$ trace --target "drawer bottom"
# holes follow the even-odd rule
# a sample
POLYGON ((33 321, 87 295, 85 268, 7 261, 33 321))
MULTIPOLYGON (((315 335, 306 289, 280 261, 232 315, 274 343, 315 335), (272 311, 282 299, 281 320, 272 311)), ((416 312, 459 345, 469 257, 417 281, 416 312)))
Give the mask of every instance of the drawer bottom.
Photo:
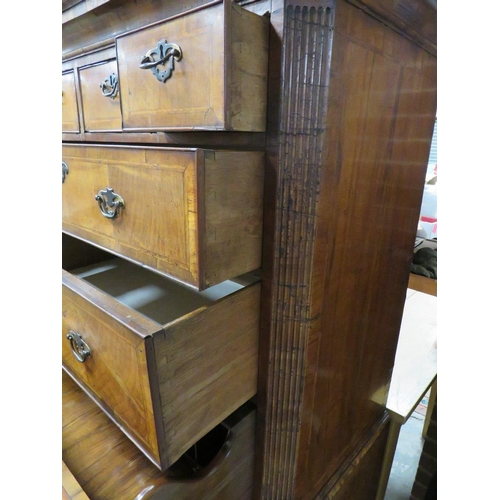
POLYGON ((77 385, 63 370, 62 380, 63 410, 62 440, 63 444, 63 460, 86 494, 93 500, 156 500, 170 498, 178 500, 250 500, 252 496, 254 453, 255 411, 252 402, 242 406, 189 450, 165 472, 161 473, 77 385))

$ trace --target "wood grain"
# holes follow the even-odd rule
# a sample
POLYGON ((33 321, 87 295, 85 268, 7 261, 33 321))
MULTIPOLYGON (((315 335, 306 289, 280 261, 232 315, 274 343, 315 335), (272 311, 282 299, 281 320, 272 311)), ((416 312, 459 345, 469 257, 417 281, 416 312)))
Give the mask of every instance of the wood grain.
POLYGON ((165 454, 170 465, 197 440, 238 407, 253 397, 257 391, 258 325, 259 317, 260 284, 257 283, 183 319, 166 326, 164 333, 153 337, 156 369, 158 373, 160 401, 163 418, 163 431, 165 435, 165 454))
POLYGON ((62 460, 62 500, 90 500, 86 494, 76 480, 71 472, 62 460))
POLYGON ((63 366, 151 460, 161 471, 170 466, 200 438, 255 395, 257 382, 258 337, 260 284, 255 277, 238 284, 223 284, 204 292, 198 292, 116 257, 71 272, 63 271, 63 366), (77 361, 66 338, 70 330, 78 332, 92 349, 92 354, 83 364, 77 361))
POLYGON ((120 84, 122 89, 121 98, 124 130, 205 129, 263 131, 265 127, 267 71, 267 19, 242 9, 227 1, 144 29, 120 36, 116 39, 120 84), (156 47, 158 42, 165 39, 179 45, 183 53, 182 60, 174 62, 174 73, 165 83, 159 82, 151 72, 140 69, 139 64, 145 54, 156 47))
POLYGON ((437 55, 437 0, 400 0, 396 1, 388 0, 346 0, 361 8, 384 23, 397 31, 435 56, 437 55))
POLYGON ((269 17, 254 14, 240 7, 233 2, 226 1, 224 6, 227 19, 225 37, 225 41, 227 54, 225 75, 226 85, 225 94, 226 130, 266 131, 267 91, 268 57, 269 49, 269 17))
POLYGON ((74 382, 68 375, 63 372, 62 385, 62 456, 69 469, 88 496, 93 500, 157 500, 167 498, 182 500, 204 499, 209 500, 250 500, 252 496, 252 476, 254 457, 254 444, 255 412, 236 415, 226 421, 233 437, 229 454, 208 474, 199 478, 177 479, 159 471, 148 460, 74 382))
POLYGON ((174 2, 170 0, 142 0, 140 9, 134 4, 126 0, 107 0, 107 4, 101 5, 88 15, 86 10, 81 10, 72 16, 62 16, 62 49, 63 59, 69 58, 86 51, 92 50, 114 41, 116 36, 145 26, 157 21, 201 8, 209 4, 218 3, 223 0, 181 0, 174 2))
POLYGON ((67 232, 201 289, 260 267, 262 222, 263 154, 256 152, 207 152, 203 150, 63 145, 63 158, 71 172, 63 186, 63 230, 67 232), (124 199, 125 207, 115 219, 107 219, 101 213, 95 198, 99 191, 110 187, 124 199), (228 226, 234 228, 233 234, 226 230, 228 226), (203 237, 206 233, 209 239, 206 243, 203 237))
POLYGON ((115 99, 104 96, 101 91, 100 84, 112 74, 118 75, 116 60, 107 62, 86 67, 80 69, 79 73, 84 121, 84 131, 108 131, 121 130, 122 121, 121 116, 119 93, 115 99))
MULTIPOLYGON (((123 425, 137 442, 158 462, 160 461, 150 388, 146 364, 146 350, 143 338, 123 325, 119 320, 118 309, 114 309, 114 317, 102 311, 101 307, 113 308, 114 304, 105 295, 77 280, 68 273, 64 273, 64 278, 62 312, 62 355, 64 367, 98 398, 119 424, 123 425), (71 331, 79 333, 92 350, 92 354, 83 364, 74 357, 70 343, 66 336, 71 331), (80 288, 80 293, 70 289, 69 286, 80 288), (107 304, 97 308, 100 302, 107 304)), ((145 327, 159 329, 159 325, 148 325, 144 318, 145 327)))
POLYGON ((78 133, 80 130, 78 112, 74 72, 71 71, 62 75, 62 131, 68 133, 78 133))
POLYGON ((205 229, 204 251, 205 257, 205 282, 208 286, 250 271, 257 269, 261 266, 262 242, 264 171, 264 153, 246 154, 243 159, 241 153, 221 151, 206 151, 204 155, 205 229))
POLYGON ((374 497, 376 492, 385 448, 388 437, 389 425, 389 419, 385 416, 371 428, 367 439, 355 448, 344 464, 340 467, 338 472, 327 482, 315 500, 366 500, 374 497))
POLYGON ((260 440, 262 463, 259 498, 313 499, 369 429, 383 415, 384 405, 374 401, 375 394, 386 400, 404 302, 436 106, 436 58, 361 10, 343 1, 327 2, 284 2, 279 121, 276 132, 277 152, 270 166, 276 178, 275 201, 265 200, 274 210, 275 221, 266 220, 265 233, 272 229, 274 241, 264 247, 262 331, 270 333, 267 347, 262 352, 259 366, 260 440))
POLYGON ((437 296, 437 280, 418 275, 416 274, 410 273, 409 278, 408 287, 411 289, 428 294, 435 296, 437 296))

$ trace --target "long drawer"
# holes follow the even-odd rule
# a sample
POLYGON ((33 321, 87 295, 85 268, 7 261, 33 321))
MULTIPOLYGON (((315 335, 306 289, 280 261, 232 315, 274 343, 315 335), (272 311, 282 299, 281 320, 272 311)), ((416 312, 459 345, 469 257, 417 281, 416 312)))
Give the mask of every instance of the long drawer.
POLYGON ((171 465, 195 442, 237 408, 256 394, 260 283, 257 276, 249 275, 217 285, 203 292, 197 291, 69 237, 69 244, 63 244, 63 296, 62 344, 63 366, 146 455, 163 471, 171 465))
POLYGON ((62 227, 64 231, 147 267, 196 287, 200 290, 260 267, 261 263, 264 158, 261 152, 218 151, 202 149, 157 148, 153 147, 70 145, 66 143, 63 147, 63 163, 62 208, 62 227))
POLYGON ((269 19, 247 11, 229 0, 193 11, 118 37, 116 43, 123 121, 123 129, 137 131, 179 129, 265 131, 266 121, 266 108, 269 19))

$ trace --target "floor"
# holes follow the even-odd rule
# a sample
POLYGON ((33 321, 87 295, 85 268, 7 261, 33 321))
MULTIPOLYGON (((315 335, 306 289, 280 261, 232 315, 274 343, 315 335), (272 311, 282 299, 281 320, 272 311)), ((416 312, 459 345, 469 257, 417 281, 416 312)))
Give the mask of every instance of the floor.
POLYGON ((428 394, 419 405, 406 423, 401 428, 400 433, 386 493, 384 500, 409 500, 423 445, 422 433, 428 401, 428 394))

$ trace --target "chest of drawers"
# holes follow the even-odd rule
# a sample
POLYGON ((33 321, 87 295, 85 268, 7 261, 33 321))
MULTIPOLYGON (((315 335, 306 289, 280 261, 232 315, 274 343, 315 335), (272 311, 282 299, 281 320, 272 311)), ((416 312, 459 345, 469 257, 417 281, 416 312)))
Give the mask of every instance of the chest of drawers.
POLYGON ((267 77, 268 18, 251 13, 227 0, 121 33, 94 51, 83 49, 63 61, 63 133, 70 139, 63 142, 62 211, 63 246, 62 341, 63 368, 97 405, 159 470, 166 471, 203 437, 256 394, 260 291, 259 269, 261 265, 264 173, 264 152, 227 147, 228 140, 219 148, 183 147, 183 138, 189 144, 190 130, 256 133, 265 130, 267 77), (151 133, 181 132, 178 146, 144 145, 151 133))
MULTIPOLYGON (((194 311, 172 322, 156 320, 113 295, 80 276, 82 269, 103 259, 86 259, 100 248, 110 252, 106 261, 117 257, 184 284, 202 294, 232 280, 262 263, 258 363, 255 464, 252 493, 247 487, 218 495, 224 485, 212 483, 211 491, 196 490, 195 498, 239 499, 292 500, 374 500, 387 433, 387 415, 384 406, 394 360, 436 108, 435 10, 429 2, 409 0, 200 0, 82 1, 63 15, 63 139, 66 151, 73 151, 63 165, 63 191, 85 195, 65 198, 66 249, 90 242, 84 251, 68 251, 65 296, 81 289, 79 304, 92 316, 105 311, 106 322, 135 321, 143 326, 143 335, 121 332, 140 346, 168 346, 176 331, 188 324, 194 311), (258 230, 256 220, 258 196, 244 196, 248 180, 210 198, 207 179, 223 165, 219 178, 230 179, 235 162, 224 163, 223 155, 237 153, 250 165, 255 152, 265 152, 262 240, 262 260, 254 260, 258 230), (157 197, 161 177, 173 174, 167 156, 178 160, 184 153, 195 157, 181 182, 191 193, 175 190, 175 204, 157 197), (182 214, 183 221, 170 225, 171 241, 162 224, 171 209, 182 214), (117 209, 116 217, 106 217, 99 211, 106 206, 95 195, 111 201, 117 209), (118 167, 133 151, 155 159, 130 162, 135 166, 118 167), (91 166, 96 179, 69 184, 91 166), (152 193, 145 204, 138 200, 139 183, 152 193), (238 218, 227 217, 226 199, 237 213, 241 198, 242 209, 238 218), (68 199, 85 203, 68 210, 68 199), (129 169, 139 172, 137 182, 126 174, 129 169), (152 205, 163 209, 150 217, 152 205), (208 215, 211 210, 220 210, 215 219, 208 215), (265 133, 261 119, 267 113, 265 133)), ((183 445, 165 437, 170 408, 155 405, 159 387, 156 350, 136 359, 146 360, 148 377, 129 377, 151 396, 152 419, 158 451, 146 451, 143 424, 125 426, 126 411, 86 373, 101 354, 100 340, 90 328, 80 335, 95 355, 84 369, 75 361, 67 331, 62 334, 68 359, 83 372, 74 379, 133 440, 159 471, 175 458, 159 448, 183 445)), ((248 296, 259 284, 248 285, 195 312, 203 325, 213 311, 223 311, 232 328, 249 305, 248 296), (243 297, 236 319, 223 305, 243 297)), ((205 349, 202 335, 187 350, 188 359, 205 349)), ((249 484, 247 476, 235 469, 232 484, 249 484)), ((176 373, 165 381, 165 395, 177 381, 176 373)), ((254 168, 252 187, 257 191, 258 168, 254 168)), ((222 375, 227 365, 222 363, 214 372, 222 375)), ((182 391, 193 391, 199 386, 187 384, 182 391)), ((92 452, 90 439, 85 449, 92 452)))

